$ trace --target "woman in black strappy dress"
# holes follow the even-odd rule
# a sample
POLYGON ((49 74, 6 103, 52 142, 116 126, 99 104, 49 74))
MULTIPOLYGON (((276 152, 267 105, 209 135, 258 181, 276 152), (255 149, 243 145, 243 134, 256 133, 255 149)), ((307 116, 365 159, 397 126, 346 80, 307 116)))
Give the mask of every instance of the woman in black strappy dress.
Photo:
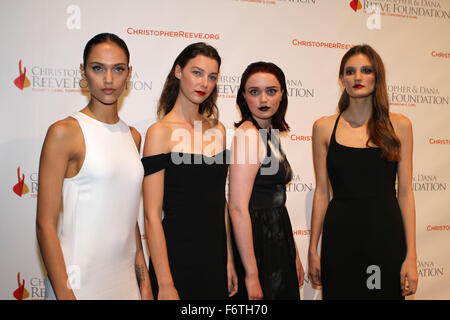
POLYGON ((288 103, 285 76, 281 69, 272 63, 259 62, 249 65, 243 74, 236 100, 242 114, 242 120, 238 123, 233 144, 230 168, 230 213, 236 246, 234 254, 238 276, 238 292, 235 299, 285 299, 300 300, 299 287, 303 282, 303 270, 296 246, 288 213, 285 206, 286 196, 286 185, 292 178, 291 168, 280 146, 278 131, 286 131, 290 129, 284 119, 288 103))
POLYGON ((143 161, 145 175, 143 186, 145 226, 150 254, 149 270, 154 294, 159 299, 225 299, 236 292, 237 288, 231 250, 228 250, 227 233, 227 220, 225 194, 225 184, 228 166, 224 127, 217 119, 217 108, 215 104, 217 93, 216 86, 221 59, 214 48, 204 43, 195 43, 185 48, 177 57, 167 78, 158 106, 159 120, 147 130, 143 161))
POLYGON ((400 299, 415 292, 417 287, 414 196, 412 190, 412 124, 404 115, 390 113, 383 63, 378 54, 368 45, 354 46, 344 56, 341 62, 339 76, 345 89, 339 102, 339 114, 317 120, 313 128, 313 152, 316 180, 312 217, 312 230, 309 252, 309 275, 315 285, 323 285, 323 299, 400 299), (321 232, 322 245, 320 258, 317 249, 321 232), (329 202, 328 180, 331 184, 333 197, 329 202), (395 184, 398 177, 398 192, 395 184))

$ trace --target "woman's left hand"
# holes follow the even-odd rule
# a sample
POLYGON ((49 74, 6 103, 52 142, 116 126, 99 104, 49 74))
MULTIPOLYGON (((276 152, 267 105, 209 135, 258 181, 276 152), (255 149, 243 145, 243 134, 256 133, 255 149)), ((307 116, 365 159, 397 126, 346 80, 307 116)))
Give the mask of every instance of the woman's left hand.
POLYGON ((228 262, 227 265, 228 286, 228 296, 231 297, 237 293, 238 287, 238 279, 233 262, 228 262))
POLYGON ((408 259, 408 258, 404 260, 401 269, 401 274, 400 272, 402 295, 405 296, 415 294, 417 289, 418 283, 418 278, 417 265, 415 259, 408 259))
POLYGON ((299 287, 303 286, 304 282, 304 275, 305 275, 303 267, 299 256, 297 251, 296 258, 296 266, 298 281, 299 287))

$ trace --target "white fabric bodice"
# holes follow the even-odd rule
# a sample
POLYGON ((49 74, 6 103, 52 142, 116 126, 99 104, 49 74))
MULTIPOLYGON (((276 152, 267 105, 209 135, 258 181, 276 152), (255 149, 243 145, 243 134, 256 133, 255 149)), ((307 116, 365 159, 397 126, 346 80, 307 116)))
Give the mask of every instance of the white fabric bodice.
POLYGON ((140 297, 135 271, 136 241, 135 232, 139 209, 143 171, 139 153, 127 124, 121 120, 115 124, 110 125, 92 118, 78 111, 72 117, 77 119, 83 133, 85 144, 85 157, 82 167, 77 175, 63 180, 63 212, 61 216, 59 237, 70 282, 77 299, 139 299, 140 297))

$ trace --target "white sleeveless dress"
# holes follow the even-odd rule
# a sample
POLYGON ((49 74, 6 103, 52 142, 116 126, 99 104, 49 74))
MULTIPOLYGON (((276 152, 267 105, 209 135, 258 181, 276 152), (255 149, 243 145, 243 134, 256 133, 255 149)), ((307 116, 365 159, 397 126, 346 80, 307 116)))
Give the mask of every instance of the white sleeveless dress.
MULTIPOLYGON (((85 139, 85 159, 81 169, 75 177, 64 179, 62 192, 63 198, 63 212, 60 219, 59 239, 61 244, 70 284, 77 299, 141 299, 135 271, 136 239, 135 231, 138 215, 142 181, 144 172, 139 153, 127 124, 121 120, 115 124, 110 125, 93 119, 80 111, 71 116, 78 121, 85 139)), ((54 298, 54 293, 48 280, 47 298, 54 298)))

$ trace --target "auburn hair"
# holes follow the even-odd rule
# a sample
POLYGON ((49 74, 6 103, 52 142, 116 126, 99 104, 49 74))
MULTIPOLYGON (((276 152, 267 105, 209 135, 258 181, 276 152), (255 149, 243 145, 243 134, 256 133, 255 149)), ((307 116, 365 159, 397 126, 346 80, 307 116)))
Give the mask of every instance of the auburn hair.
MULTIPOLYGON (((373 48, 366 44, 362 44, 353 47, 345 53, 341 61, 339 72, 340 77, 344 76, 344 69, 347 62, 352 56, 359 54, 363 54, 369 59, 372 66, 375 77, 375 87, 372 96, 372 114, 368 123, 368 130, 369 138, 366 145, 369 146, 369 142, 380 147, 383 155, 388 161, 400 161, 400 141, 395 133, 389 117, 389 103, 384 65, 381 58, 373 48)), ((350 102, 350 98, 345 88, 341 95, 338 105, 340 114, 348 108, 350 102)))
POLYGON ((288 103, 288 98, 286 80, 284 72, 275 63, 259 61, 249 64, 242 75, 240 85, 237 94, 236 102, 239 108, 241 115, 241 120, 235 123, 235 127, 239 127, 243 122, 250 119, 252 115, 244 96, 245 86, 251 75, 258 73, 268 73, 275 76, 280 84, 282 92, 282 96, 279 107, 276 113, 273 115, 271 123, 273 129, 277 129, 281 132, 287 132, 290 128, 285 119, 288 103))

